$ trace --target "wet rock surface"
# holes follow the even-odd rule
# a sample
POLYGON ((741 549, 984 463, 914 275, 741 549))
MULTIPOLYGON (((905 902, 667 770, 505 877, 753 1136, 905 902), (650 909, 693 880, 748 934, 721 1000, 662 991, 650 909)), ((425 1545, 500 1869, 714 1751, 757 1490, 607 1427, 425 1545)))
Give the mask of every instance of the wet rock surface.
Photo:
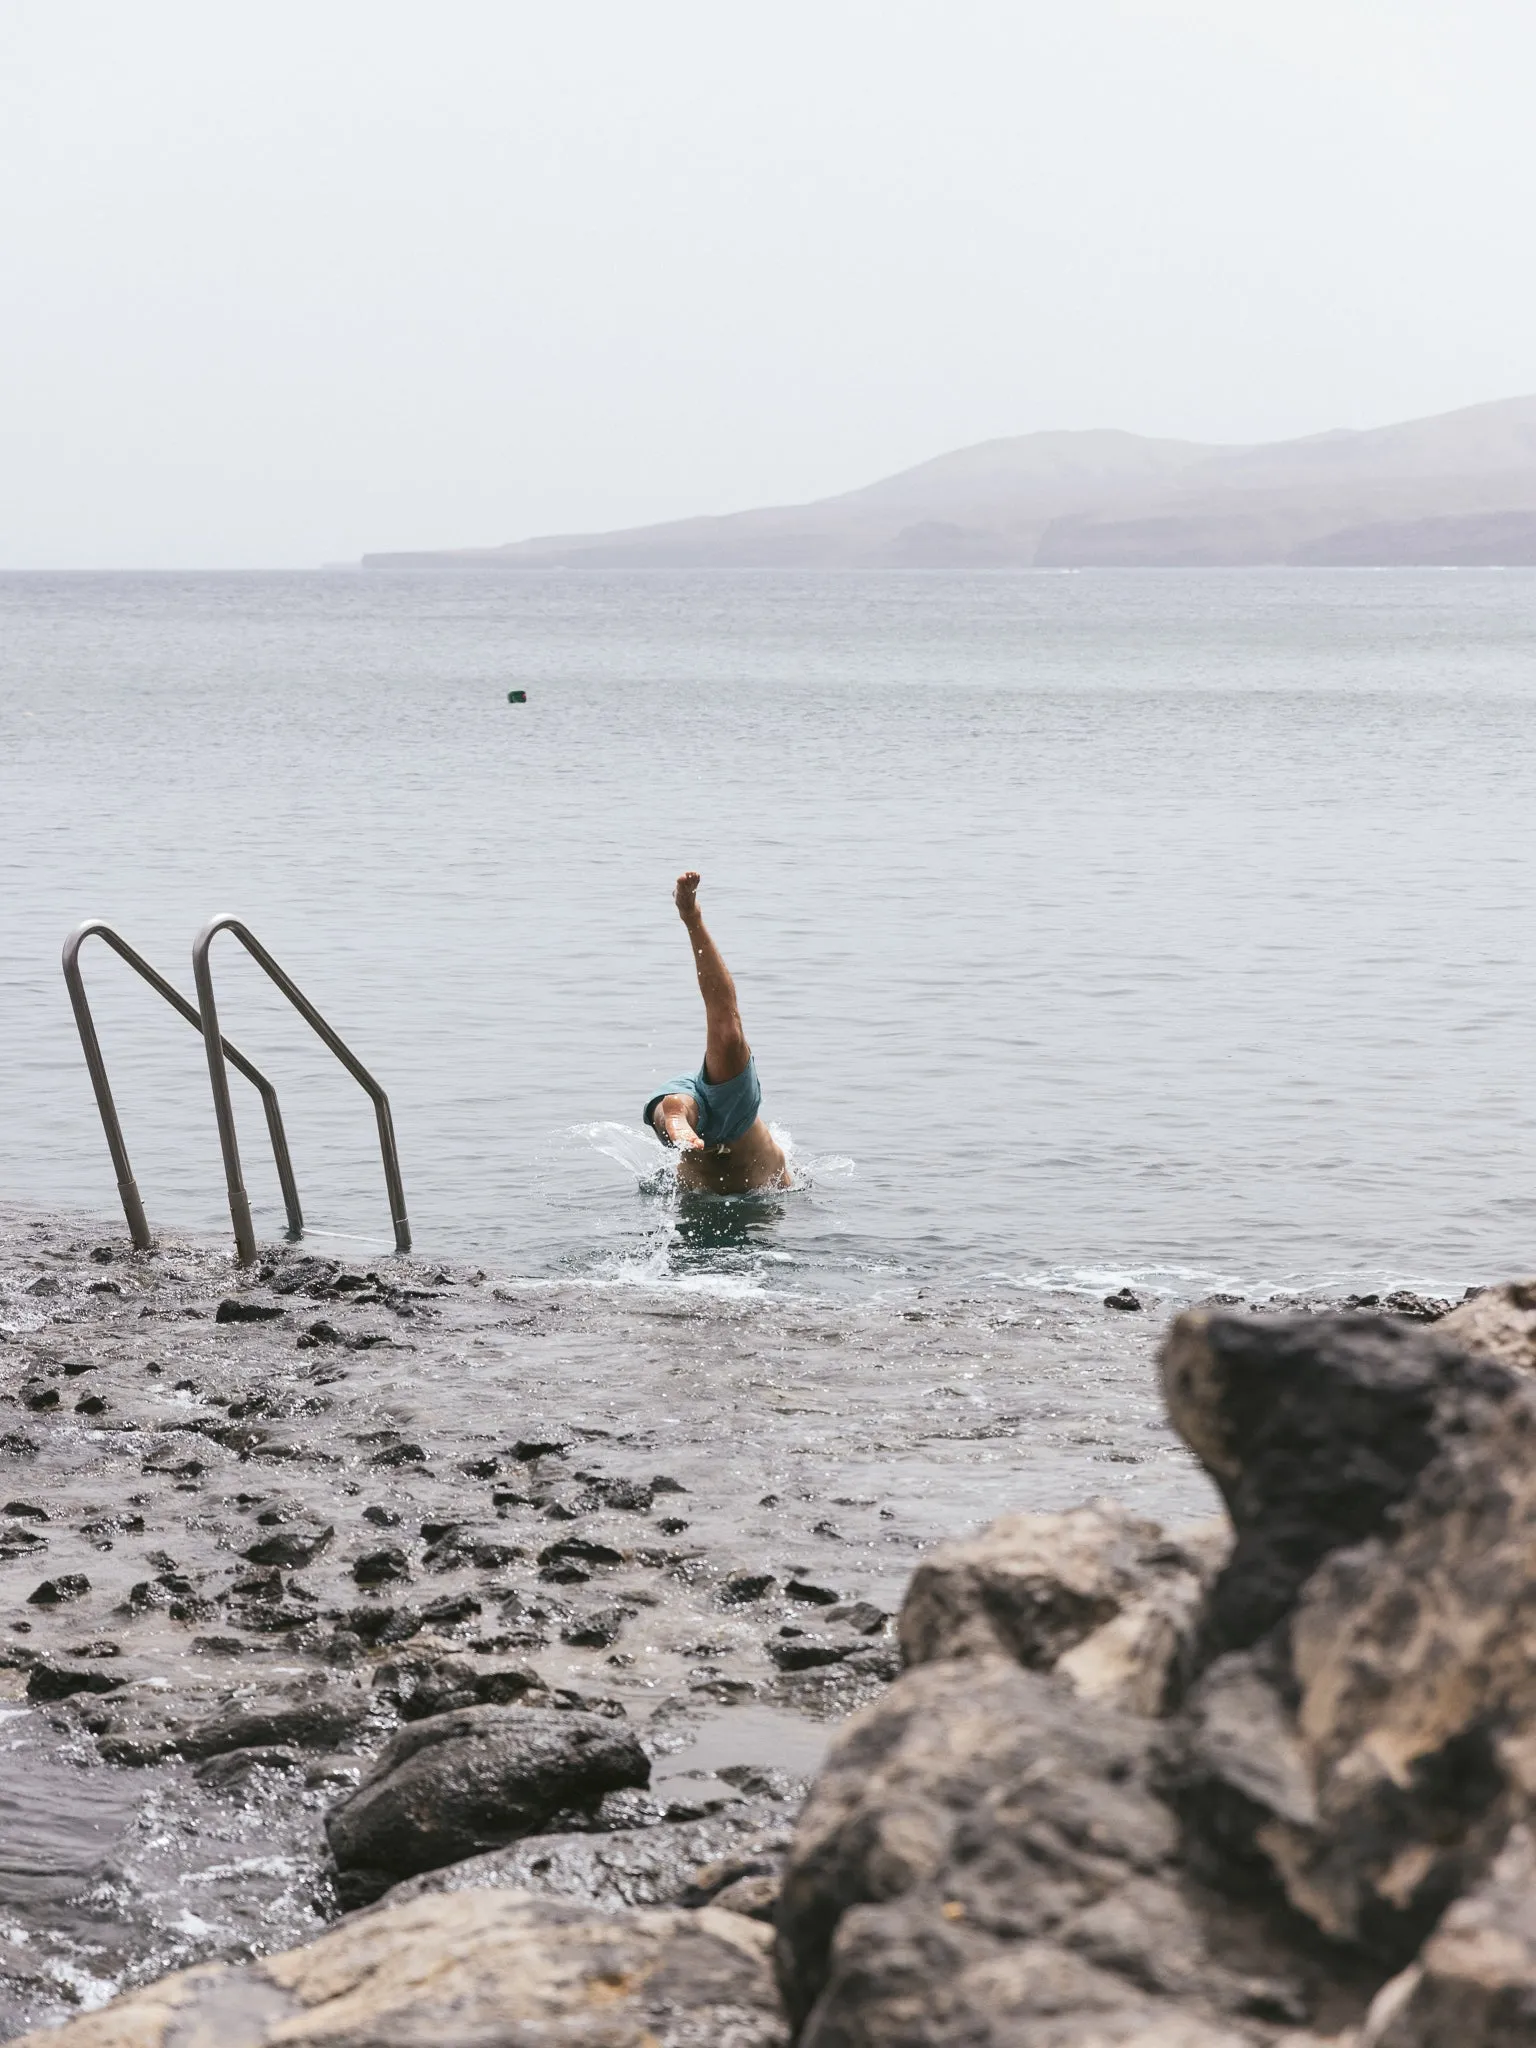
POLYGON ((391 2048, 520 2048, 533 2042, 563 2048, 783 2048, 787 2039, 767 1962, 770 1931, 740 1915, 714 1909, 601 1911, 593 1907, 508 1892, 481 1891, 426 1897, 355 1918, 306 1947, 239 1967, 208 1965, 158 1982, 106 2011, 81 2018, 60 2031, 24 2037, 29 2048, 189 2048, 194 2043, 315 2048, 388 2042, 391 2048))
POLYGON ((436 1892, 491 1888, 523 1890, 591 1900, 603 1905, 673 1904, 695 1906, 718 1901, 735 1885, 758 1879, 766 1906, 776 1904, 779 1878, 798 1803, 746 1798, 704 1818, 679 1821, 653 1820, 648 1826, 590 1826, 581 1832, 546 1831, 505 1849, 466 1859, 395 1885, 387 1896, 393 1902, 436 1892))
MULTIPOLYGON (((1492 2048, 1534 2038, 1531 1814, 1536 1750, 1525 1590, 1536 1581, 1536 1289, 1520 1283, 1449 1303, 1378 1295, 1342 1317, 1315 1303, 1181 1318, 1163 1350, 1167 1409, 1227 1503, 1230 1525, 1176 1528, 1103 1498, 1012 1513, 1052 1419, 997 1379, 948 1426, 945 1385, 911 1386, 929 1311, 872 1366, 864 1488, 848 1470, 863 1382, 826 1404, 824 1480, 809 1485, 824 1377, 778 1382, 752 1447, 721 1446, 716 1416, 733 1371, 764 1372, 764 1324, 667 1307, 651 1354, 658 1385, 703 1343, 720 1384, 685 1427, 629 1359, 613 1371, 614 1310, 584 1337, 576 1299, 405 1260, 374 1271, 286 1251, 249 1276, 189 1244, 135 1258, 29 1231, 0 1238, 1 1543, 12 1601, 1 1665, 0 1795, 15 1809, 0 1910, 0 2024, 14 2030, 128 1992, 56 2036, 79 2048, 131 2043, 500 2040, 879 2048, 1492 2048), (882 1500, 878 1476, 919 1442, 937 1447, 931 1484, 882 1500)), ((1093 1304, 1095 1350, 1145 1343, 1153 1319, 1093 1304)), ((1209 1502, 1170 1450, 1160 1515, 1185 1524, 1209 1502)), ((1085 1447, 1127 1441, 1119 1425, 1077 1431, 1085 1447)))
MULTIPOLYGON (((601 1841, 708 1822, 763 1799, 716 1773, 757 1767, 783 1832, 829 1725, 881 1692, 898 1666, 891 1617, 922 1546, 1018 1501, 1020 1464, 1038 1466, 1034 1497, 1080 1498, 1113 1450, 1116 1482, 1197 1512, 1207 1490, 1157 1413, 1145 1330, 1090 1303, 1041 1313, 847 1317, 810 1305, 521 1286, 419 1259, 356 1264, 283 1248, 243 1275, 221 1246, 168 1237, 141 1255, 110 1231, 0 1212, 0 1715, 0 1804, 14 1867, 0 1874, 0 2035, 200 1959, 264 1953, 308 1940, 342 1908, 323 1821, 401 1726, 467 1707, 526 1705, 630 1727, 652 1764, 652 1789, 606 1795, 601 1841), (797 1628, 831 1659, 782 1670, 771 1651, 797 1628), (280 1312, 217 1318, 224 1300, 280 1312), (721 1443, 721 1407, 747 1422, 721 1443)), ((547 1821, 555 1835, 592 1830, 592 1814, 573 1811, 547 1821)), ((767 1871, 740 1873, 762 1911, 767 1871)))
POLYGON ((545 1708, 481 1705, 426 1717, 404 1727, 390 1739, 360 1783, 327 1815, 326 1830, 338 1867, 355 1882, 379 1876, 380 1884, 484 1853, 528 1834, 568 1807, 595 1806, 607 1792, 649 1784, 650 1763, 631 1730, 614 1720, 545 1708))

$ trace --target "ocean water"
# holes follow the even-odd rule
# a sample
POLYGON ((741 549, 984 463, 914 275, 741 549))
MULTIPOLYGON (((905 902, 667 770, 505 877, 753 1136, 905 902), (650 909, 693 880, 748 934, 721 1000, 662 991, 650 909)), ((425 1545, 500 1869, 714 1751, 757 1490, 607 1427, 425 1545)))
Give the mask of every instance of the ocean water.
MULTIPOLYGON (((234 911, 254 928, 390 1089, 417 1247, 525 1274, 714 1291, 796 1290, 826 1299, 1143 1286, 1160 1293, 1401 1284, 1444 1290, 1536 1264, 1536 575, 1526 572, 1221 572, 958 576, 323 574, 0 577, 0 1198, 114 1213, 115 1189, 58 967, 60 941, 80 918, 104 916, 190 993, 190 941, 206 917, 234 911), (780 1200, 679 1205, 640 1104, 703 1047, 700 1009, 669 886, 682 865, 704 871, 703 905, 736 975, 771 1119, 788 1141, 803 1185, 780 1200)), ((228 938, 215 949, 224 1030, 278 1082, 310 1227, 328 1242, 386 1249, 389 1223, 368 1103, 228 938)), ((216 1231, 228 1218, 205 1070, 196 1037, 100 947, 85 970, 150 1222, 216 1231)), ((263 1235, 283 1221, 255 1098, 235 1079, 247 1178, 263 1235)))

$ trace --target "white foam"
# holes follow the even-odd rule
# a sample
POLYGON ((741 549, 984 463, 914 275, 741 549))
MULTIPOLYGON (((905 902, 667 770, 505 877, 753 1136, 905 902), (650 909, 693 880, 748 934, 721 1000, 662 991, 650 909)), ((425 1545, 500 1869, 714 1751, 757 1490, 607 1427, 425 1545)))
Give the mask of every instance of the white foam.
POLYGON ((583 1138, 601 1155, 613 1161, 643 1184, 655 1180, 658 1170, 665 1171, 671 1166, 671 1155, 664 1153, 659 1157, 656 1141, 635 1126, 609 1121, 602 1121, 572 1126, 572 1135, 583 1138))

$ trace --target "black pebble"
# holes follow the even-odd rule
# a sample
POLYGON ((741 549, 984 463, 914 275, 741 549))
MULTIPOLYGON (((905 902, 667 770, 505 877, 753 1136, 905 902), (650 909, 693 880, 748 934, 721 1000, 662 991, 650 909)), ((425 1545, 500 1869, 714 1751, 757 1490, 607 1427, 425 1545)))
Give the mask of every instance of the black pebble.
POLYGON ((231 1297, 221 1301, 216 1311, 215 1322, 222 1324, 241 1322, 264 1322, 280 1318, 286 1312, 279 1306, 231 1297))
POLYGON ((721 1596, 728 1603, 737 1604, 755 1601, 765 1596, 776 1582, 771 1574, 736 1571, 728 1575, 722 1587, 721 1596))
POLYGON ((352 1577, 359 1585, 372 1585, 405 1578, 409 1575, 409 1563, 404 1551, 393 1545, 367 1554, 354 1562, 352 1569, 352 1577))
POLYGON ((811 1604, 829 1606, 840 1603, 841 1596, 833 1590, 792 1577, 786 1584, 785 1591, 788 1597, 811 1604))
POLYGON ((624 1611, 617 1606, 596 1610, 578 1619, 561 1631, 561 1639, 572 1646, 606 1648, 618 1637, 625 1618, 624 1611))
POLYGON ((471 1593, 444 1596, 426 1604, 420 1611, 421 1620, 428 1624, 448 1625, 479 1614, 482 1610, 480 1601, 471 1593))
POLYGON ((55 1579, 45 1580, 27 1597, 29 1605, 52 1606, 78 1598, 90 1590, 90 1581, 82 1574, 61 1574, 55 1579))
POLYGON ((545 1547, 538 1554, 539 1563, 546 1565, 575 1560, 587 1564, 612 1566, 623 1563, 623 1553, 611 1546, 590 1539, 572 1537, 561 1539, 545 1547))

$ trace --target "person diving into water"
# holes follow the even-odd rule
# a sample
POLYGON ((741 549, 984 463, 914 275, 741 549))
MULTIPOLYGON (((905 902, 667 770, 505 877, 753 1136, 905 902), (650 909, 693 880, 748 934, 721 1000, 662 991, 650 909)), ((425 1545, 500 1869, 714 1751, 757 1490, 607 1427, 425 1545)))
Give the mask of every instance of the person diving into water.
POLYGON ((700 874, 688 870, 676 882, 673 899, 690 938, 706 1017, 706 1051, 699 1072, 674 1078, 645 1105, 644 1120, 665 1145, 679 1149, 678 1180, 682 1187, 719 1194, 740 1194, 789 1187, 791 1178, 785 1155, 760 1115, 761 1091, 753 1057, 742 1027, 735 985, 697 905, 700 874))

